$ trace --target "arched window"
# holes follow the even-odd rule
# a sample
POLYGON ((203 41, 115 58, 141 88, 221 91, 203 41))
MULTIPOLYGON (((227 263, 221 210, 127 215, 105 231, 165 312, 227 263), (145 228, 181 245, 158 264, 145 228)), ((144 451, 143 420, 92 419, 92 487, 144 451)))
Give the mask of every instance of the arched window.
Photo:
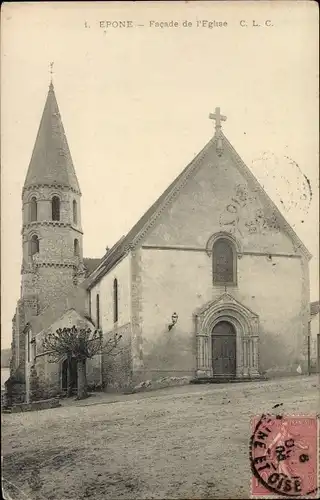
POLYGON ((77 204, 76 200, 73 200, 73 222, 76 226, 78 218, 77 209, 77 204))
POLYGON ((60 200, 58 196, 53 196, 52 201, 52 220, 55 221, 59 221, 60 219, 60 200))
POLYGON ((90 289, 88 293, 89 307, 89 316, 91 319, 92 314, 91 305, 91 291, 90 289))
POLYGON ((39 240, 37 235, 33 235, 30 242, 30 255, 33 256, 34 254, 39 253, 39 240))
POLYGON ((30 222, 37 221, 37 201, 36 197, 32 197, 30 203, 30 222))
POLYGON ((100 328, 100 297, 98 293, 96 296, 96 324, 97 328, 100 328))
POLYGON ((37 351, 37 347, 35 338, 34 337, 31 339, 32 349, 32 360, 33 364, 35 363, 36 359, 37 351))
POLYGON ((214 243, 213 248, 213 282, 217 284, 236 284, 236 257, 235 250, 231 242, 224 238, 220 238, 214 243))
POLYGON ((118 320, 118 282, 116 278, 115 277, 113 284, 113 308, 114 318, 114 322, 115 324, 118 320))
POLYGON ((27 361, 30 362, 30 352, 31 344, 30 346, 31 340, 31 335, 30 328, 28 328, 27 335, 27 361))
POLYGON ((74 256, 79 256, 80 253, 79 248, 79 243, 78 239, 75 239, 74 242, 74 256))

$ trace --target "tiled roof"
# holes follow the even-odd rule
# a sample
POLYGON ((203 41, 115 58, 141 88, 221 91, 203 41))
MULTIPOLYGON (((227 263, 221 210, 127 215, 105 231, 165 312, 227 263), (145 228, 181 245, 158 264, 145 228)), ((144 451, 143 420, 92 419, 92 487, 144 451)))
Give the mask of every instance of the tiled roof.
POLYGON ((319 301, 315 301, 310 303, 310 312, 311 316, 315 315, 320 312, 320 303, 319 301))
MULTIPOLYGON (((200 152, 185 168, 175 179, 156 201, 145 213, 126 235, 121 238, 102 258, 100 264, 92 274, 86 283, 86 287, 90 288, 104 275, 116 265, 126 254, 134 244, 137 236, 149 227, 151 222, 166 201, 174 196, 179 191, 179 187, 194 170, 199 165, 199 161, 210 151, 211 161, 218 159, 217 152, 211 148, 216 142, 216 137, 213 137, 200 152)), ((250 170, 244 163, 225 136, 222 133, 223 142, 225 150, 229 157, 243 174, 246 179, 253 184, 255 189, 261 193, 266 203, 296 243, 298 248, 309 258, 312 257, 305 246, 285 219, 276 206, 265 192, 255 177, 250 170)))
POLYGON ((54 90, 53 84, 51 82, 49 89, 39 128, 34 147, 28 170, 24 185, 24 189, 35 184, 61 185, 69 187, 80 193, 79 186, 72 160, 60 114, 54 90))
POLYGON ((97 276, 101 277, 100 276, 105 274, 118 262, 125 253, 125 247, 124 242, 127 238, 123 235, 112 248, 106 252, 104 256, 100 260, 100 264, 90 273, 95 277, 89 276, 86 284, 90 288, 96 280, 97 276))
POLYGON ((89 276, 96 268, 100 262, 101 260, 101 258, 85 258, 84 257, 83 262, 86 268, 86 276, 89 276))
POLYGON ((86 303, 86 291, 81 287, 74 287, 74 286, 65 289, 58 300, 54 301, 37 316, 32 317, 29 323, 32 327, 32 331, 36 334, 48 328, 56 321, 65 314, 68 310, 72 309, 76 310, 79 315, 86 317, 87 312, 86 303))

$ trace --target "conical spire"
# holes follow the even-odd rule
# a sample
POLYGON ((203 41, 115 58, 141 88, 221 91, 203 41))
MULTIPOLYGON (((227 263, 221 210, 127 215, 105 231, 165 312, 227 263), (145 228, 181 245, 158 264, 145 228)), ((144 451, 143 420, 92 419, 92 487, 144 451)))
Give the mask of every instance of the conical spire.
POLYGON ((24 185, 24 189, 38 184, 53 185, 61 185, 72 189, 80 193, 80 189, 73 164, 62 122, 56 98, 52 81, 51 82, 49 88, 48 94, 38 132, 24 185))

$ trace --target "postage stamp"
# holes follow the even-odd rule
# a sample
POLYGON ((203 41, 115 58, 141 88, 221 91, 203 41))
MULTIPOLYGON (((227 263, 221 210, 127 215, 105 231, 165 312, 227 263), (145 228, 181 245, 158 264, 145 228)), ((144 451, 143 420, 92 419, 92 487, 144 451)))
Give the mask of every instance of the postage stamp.
POLYGON ((250 462, 252 474, 251 483, 251 497, 265 498, 282 497, 317 498, 319 494, 319 421, 316 416, 279 415, 265 414, 259 417, 254 417, 251 422, 252 428, 249 449, 250 462))

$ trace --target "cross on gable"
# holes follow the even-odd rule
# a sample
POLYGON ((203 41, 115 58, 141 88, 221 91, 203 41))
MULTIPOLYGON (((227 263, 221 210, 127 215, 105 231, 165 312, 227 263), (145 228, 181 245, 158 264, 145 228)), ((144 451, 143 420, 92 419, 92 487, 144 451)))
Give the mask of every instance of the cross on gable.
POLYGON ((215 108, 215 113, 210 113, 209 118, 215 120, 215 126, 217 133, 221 128, 221 121, 226 121, 227 117, 223 115, 220 114, 220 108, 218 107, 215 108))

